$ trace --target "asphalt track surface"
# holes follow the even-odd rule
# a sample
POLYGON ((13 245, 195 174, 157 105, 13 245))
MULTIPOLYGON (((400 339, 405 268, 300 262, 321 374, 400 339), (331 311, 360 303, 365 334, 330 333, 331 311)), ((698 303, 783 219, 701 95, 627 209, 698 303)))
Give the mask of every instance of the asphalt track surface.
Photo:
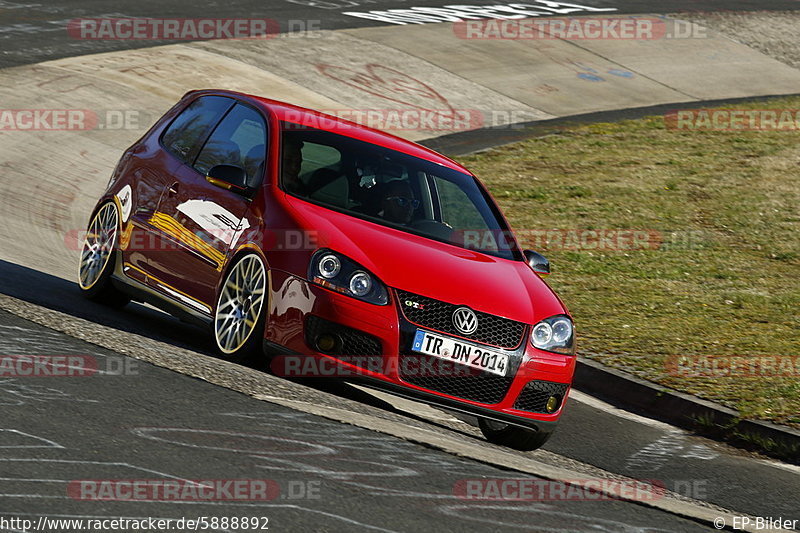
MULTIPOLYGON (((703 526, 643 506, 622 502, 465 502, 452 496, 454 483, 465 478, 522 476, 495 467, 259 400, 139 361, 123 376, 99 374, 91 377, 0 379, 3 420, 0 435, 0 517, 163 517, 232 516, 267 517, 272 531, 479 531, 496 530, 649 532, 708 530, 703 526), (269 502, 103 502, 74 500, 66 493, 70 481, 85 479, 223 479, 266 478, 277 481, 283 496, 269 502)), ((608 473, 663 481, 670 491, 756 516, 796 518, 800 494, 799 469, 762 459, 580 396, 571 402, 556 433, 542 452, 525 454, 564 465, 582 465, 602 476, 608 473)), ((377 25, 342 12, 452 4, 426 1, 391 2, 350 0, 312 6, 294 2, 235 1, 214 3, 85 1, 50 4, 0 1, 0 68, 62 57, 159 44, 155 42, 77 41, 66 36, 64 22, 74 17, 270 17, 280 20, 285 30, 290 20, 318 20, 320 30, 377 25)), ((199 330, 136 303, 116 312, 81 300, 76 284, 0 260, 0 292, 95 323, 203 354, 212 354, 211 343, 199 330)), ((125 357, 0 311, 0 353, 11 355, 89 355, 102 364, 127 365, 125 357)), ((667 5, 652 1, 582 0, 583 5, 618 8, 619 13, 772 9, 798 9, 797 1, 674 1, 667 5)), ((398 412, 397 407, 346 383, 307 383, 310 397, 317 391, 362 403, 370 409, 398 412)), ((461 425, 415 417, 415 422, 476 441, 476 432, 461 425)), ((492 5, 497 2, 469 2, 473 5, 492 5)))
POLYGON ((668 514, 615 501, 586 502, 508 503, 462 501, 453 492, 460 479, 525 477, 373 432, 267 403, 157 367, 120 356, 0 312, 0 346, 19 355, 40 355, 43 344, 60 354, 92 356, 102 371, 126 368, 126 375, 100 374, 57 379, 0 379, 0 401, 3 405, 2 453, 2 515, 38 520, 38 516, 84 518, 100 516, 178 518, 237 516, 268 518, 270 531, 483 531, 500 528, 526 528, 535 523, 541 531, 559 530, 566 523, 573 530, 642 532, 703 531, 706 527, 668 514), (93 492, 80 492, 73 488, 81 479, 189 480, 270 479, 278 485, 279 496, 269 501, 171 501, 167 502, 95 501, 93 492))
MULTIPOLYGON (((86 54, 167 44, 159 41, 83 40, 73 38, 65 31, 68 21, 77 18, 109 17, 118 18, 147 17, 162 18, 268 18, 278 21, 281 31, 304 30, 329 30, 383 25, 384 23, 348 15, 344 13, 417 7, 439 7, 451 5, 466 5, 483 6, 515 3, 509 2, 480 0, 460 2, 443 0, 240 0, 196 2, 184 0, 145 0, 121 2, 117 0, 74 0, 54 2, 35 2, 28 0, 1 0, 0 5, 0 68, 86 54)), ((570 3, 599 8, 615 8, 619 14, 652 13, 665 13, 685 11, 706 11, 795 10, 800 8, 798 0, 671 0, 667 2, 656 0, 575 0, 570 3)), ((539 3, 534 0, 526 4, 531 5, 539 3)))

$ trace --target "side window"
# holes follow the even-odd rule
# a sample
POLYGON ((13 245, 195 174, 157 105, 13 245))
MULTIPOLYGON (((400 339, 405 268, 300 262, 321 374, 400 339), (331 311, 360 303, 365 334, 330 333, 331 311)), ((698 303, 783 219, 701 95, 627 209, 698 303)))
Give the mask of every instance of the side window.
POLYGON ((336 147, 306 139, 302 132, 284 131, 282 135, 281 170, 281 184, 284 190, 296 195, 330 203, 337 206, 345 206, 348 202, 348 182, 342 171, 342 153, 336 147))
POLYGON ((335 147, 315 143, 305 142, 302 150, 303 158, 300 174, 301 178, 307 182, 312 175, 318 170, 322 168, 331 168, 338 169, 341 161, 342 155, 335 147))
POLYGON ((162 136, 162 142, 166 149, 185 163, 191 163, 197 155, 200 145, 214 126, 233 103, 231 99, 218 96, 204 96, 193 101, 170 125, 162 136))
POLYGON ((475 206, 466 193, 456 184, 441 178, 433 177, 439 197, 443 222, 458 230, 484 230, 488 229, 486 222, 478 211, 472 206, 475 206), (465 206, 473 207, 467 210, 465 206))
POLYGON ((301 194, 315 200, 325 202, 340 207, 347 207, 349 192, 348 179, 340 173, 342 154, 335 147, 305 141, 302 151, 302 163, 299 177, 300 182, 304 184, 301 190, 289 191, 301 194))
POLYGON ((258 187, 263 176, 266 150, 266 128, 264 120, 259 112, 245 105, 237 104, 225 117, 211 135, 195 161, 194 168, 205 176, 212 167, 219 165, 231 165, 243 168, 246 172, 248 185, 252 187, 258 187))

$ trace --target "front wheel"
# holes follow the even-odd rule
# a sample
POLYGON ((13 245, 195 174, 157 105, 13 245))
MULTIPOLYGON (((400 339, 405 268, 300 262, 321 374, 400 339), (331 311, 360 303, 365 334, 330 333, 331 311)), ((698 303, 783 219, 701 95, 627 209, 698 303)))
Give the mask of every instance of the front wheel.
POLYGON ((253 355, 261 353, 261 343, 263 338, 264 324, 262 312, 267 285, 266 267, 258 254, 248 254, 238 259, 229 270, 220 291, 213 323, 213 330, 217 348, 222 355, 233 360, 243 360, 253 355))
POLYGON ((481 418, 478 423, 481 431, 489 442, 514 449, 524 451, 529 451, 537 449, 544 445, 550 437, 551 433, 538 430, 527 429, 492 420, 481 418))
POLYGON ((119 226, 119 215, 116 206, 112 201, 102 205, 93 218, 87 231, 82 248, 79 269, 78 281, 83 295, 90 300, 114 307, 122 307, 131 299, 112 285, 111 278, 114 270, 119 226))

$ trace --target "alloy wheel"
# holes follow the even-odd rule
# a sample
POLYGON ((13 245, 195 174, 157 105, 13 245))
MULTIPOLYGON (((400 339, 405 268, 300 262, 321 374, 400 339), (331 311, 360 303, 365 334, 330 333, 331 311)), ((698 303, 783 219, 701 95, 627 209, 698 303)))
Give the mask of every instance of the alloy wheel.
POLYGON ((97 283, 108 263, 116 244, 119 220, 118 214, 115 204, 107 203, 96 214, 90 225, 83 244, 79 269, 79 282, 82 289, 87 290, 97 283))
POLYGON ((266 284, 266 274, 264 265, 258 255, 250 254, 239 260, 229 272, 224 284, 221 289, 214 320, 214 332, 217 345, 224 354, 233 354, 243 347, 257 326, 263 303, 266 284))

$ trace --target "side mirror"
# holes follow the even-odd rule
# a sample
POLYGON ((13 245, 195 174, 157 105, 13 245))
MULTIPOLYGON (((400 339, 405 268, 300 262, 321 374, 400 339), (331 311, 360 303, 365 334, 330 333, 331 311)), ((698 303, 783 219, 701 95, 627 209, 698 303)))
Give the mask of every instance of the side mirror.
POLYGON ((237 166, 224 164, 212 167, 208 172, 206 176, 206 180, 216 186, 235 192, 242 193, 247 190, 247 172, 242 168, 237 166))
POLYGON ((542 276, 550 275, 550 263, 543 255, 531 250, 524 250, 523 253, 528 264, 532 269, 533 271, 542 276))

